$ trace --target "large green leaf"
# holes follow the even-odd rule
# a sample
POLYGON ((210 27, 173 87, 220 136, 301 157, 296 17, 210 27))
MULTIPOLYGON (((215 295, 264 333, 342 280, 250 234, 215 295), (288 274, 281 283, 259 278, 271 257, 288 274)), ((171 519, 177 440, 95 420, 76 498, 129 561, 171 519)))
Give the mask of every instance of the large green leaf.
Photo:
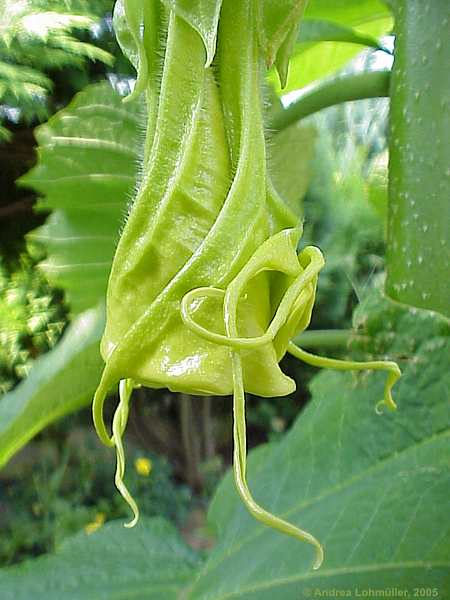
POLYGON ((403 358, 404 375, 395 390, 399 413, 375 416, 373 406, 382 395, 383 377, 370 374, 357 377, 329 372, 319 375, 312 384, 313 401, 282 442, 261 447, 250 455, 251 486, 266 505, 317 534, 325 545, 326 559, 320 571, 311 571, 312 550, 262 526, 248 516, 237 497, 230 474, 222 481, 210 510, 210 519, 219 535, 218 544, 192 584, 197 559, 179 540, 172 528, 160 520, 143 520, 132 532, 113 522, 91 537, 81 533, 61 547, 56 555, 44 557, 0 572, 0 592, 2 600, 97 600, 189 598, 196 600, 239 598, 247 600, 292 599, 315 594, 329 597, 334 590, 360 590, 407 590, 412 598, 415 587, 435 589, 437 600, 445 600, 449 587, 450 548, 446 516, 449 481, 449 462, 447 457, 450 417, 448 410, 450 335, 448 322, 431 313, 399 308, 372 295, 357 314, 362 350, 403 358))
POLYGON ((104 326, 104 312, 103 308, 89 310, 78 316, 65 333, 61 341, 49 352, 36 361, 28 377, 12 391, 2 397, 0 403, 0 466, 4 465, 21 447, 46 426, 57 419, 89 403, 98 384, 103 364, 99 350, 99 342, 104 326))
POLYGON ((305 11, 305 17, 315 19, 326 19, 343 25, 358 26, 373 20, 389 16, 390 11, 386 4, 383 0, 310 0, 305 11))
POLYGON ((181 542, 172 526, 162 519, 142 519, 133 530, 125 529, 120 521, 109 523, 90 536, 83 532, 63 544, 56 553, 0 572, 0 597, 4 600, 172 600, 179 598, 180 589, 191 579, 198 560, 192 551, 181 542))
MULTIPOLYGON (((436 588, 439 600, 449 597, 450 547, 446 503, 449 493, 449 471, 448 450, 450 415, 448 409, 450 378, 449 324, 430 313, 401 309, 372 297, 356 317, 366 337, 380 330, 366 349, 403 360, 404 375, 393 391, 399 407, 397 414, 375 415, 374 406, 382 396, 383 376, 372 374, 354 375, 327 371, 316 377, 311 387, 314 399, 282 442, 262 449, 249 469, 251 486, 257 500, 273 512, 310 531, 324 543, 326 560, 319 571, 312 571, 313 549, 261 526, 249 516, 239 501, 230 477, 220 486, 209 516, 219 535, 218 542, 191 591, 190 599, 297 600, 307 595, 330 596, 334 590, 350 590, 353 598, 358 590, 407 589, 412 598, 414 587, 436 588)), ((382 592, 372 597, 384 597, 382 592)))
POLYGON ((264 53, 267 67, 271 67, 274 63, 279 75, 281 85, 284 87, 286 83, 289 59, 295 44, 297 33, 298 25, 305 8, 307 0, 265 0, 259 4, 258 26, 259 32, 259 39, 264 53))
POLYGON ((301 26, 298 38, 299 43, 308 43, 326 41, 330 41, 351 43, 376 48, 380 48, 379 42, 374 36, 360 34, 356 29, 330 21, 323 19, 304 19, 301 26))
POLYGON ((91 85, 76 96, 69 105, 35 130, 38 144, 38 165, 20 179, 20 183, 31 186, 43 196, 36 207, 40 210, 53 210, 52 214, 44 225, 34 232, 32 237, 44 243, 49 257, 40 265, 52 283, 65 289, 72 312, 77 313, 95 305, 105 295, 107 281, 120 227, 136 178, 141 143, 139 114, 143 107, 138 103, 122 104, 122 98, 106 83, 91 85))
POLYGON ((285 92, 300 88, 337 71, 363 50, 365 46, 375 46, 377 39, 391 30, 393 21, 390 11, 384 3, 379 0, 311 0, 307 6, 304 19, 300 27, 299 42, 290 63, 287 84, 283 91, 279 86, 274 73, 269 76, 278 93, 285 92))
MULTIPOLYGON (((326 76, 334 73, 354 58, 363 50, 364 46, 359 46, 355 43, 325 41, 318 43, 311 43, 299 44, 290 64, 288 81, 283 93, 298 89, 326 76)), ((387 33, 392 25, 392 18, 383 18, 372 22, 358 29, 360 35, 380 36, 387 33)))

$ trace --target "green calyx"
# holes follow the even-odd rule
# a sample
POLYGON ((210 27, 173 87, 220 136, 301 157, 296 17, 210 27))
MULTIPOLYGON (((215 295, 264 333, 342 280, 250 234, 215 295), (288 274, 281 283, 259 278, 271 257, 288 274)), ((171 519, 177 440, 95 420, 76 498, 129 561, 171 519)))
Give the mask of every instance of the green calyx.
POLYGON ((142 385, 193 394, 234 395, 234 471, 237 490, 251 514, 263 523, 316 546, 315 569, 323 562, 323 551, 319 542, 310 534, 262 509, 252 497, 246 481, 245 392, 268 397, 285 395, 295 390, 295 382, 283 373, 278 363, 287 351, 310 363, 333 368, 383 368, 390 371, 384 403, 395 408, 389 391, 398 375, 393 363, 345 363, 313 356, 296 347, 290 340, 309 325, 314 302, 318 275, 325 262, 319 249, 308 246, 296 254, 302 228, 271 185, 267 170, 265 139, 260 91, 268 49, 261 40, 271 40, 272 61, 286 65, 286 49, 293 25, 296 29, 303 2, 285 1, 288 20, 269 35, 266 25, 272 3, 253 0, 196 1, 170 0, 142 4, 136 0, 116 4, 115 21, 119 41, 139 71, 134 93, 146 92, 148 116, 142 179, 117 247, 107 292, 107 322, 101 348, 106 367, 94 399, 93 412, 96 429, 103 442, 117 449, 116 485, 134 512, 133 526, 139 511, 124 483, 125 457, 122 441, 132 388, 142 385), (109 435, 103 419, 103 405, 109 388, 120 383, 120 399, 109 435))

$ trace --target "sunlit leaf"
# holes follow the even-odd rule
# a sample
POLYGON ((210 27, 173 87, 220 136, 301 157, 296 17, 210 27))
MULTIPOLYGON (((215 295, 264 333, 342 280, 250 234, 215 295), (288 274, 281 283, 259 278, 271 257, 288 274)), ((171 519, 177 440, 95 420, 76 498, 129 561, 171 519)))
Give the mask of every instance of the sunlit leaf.
POLYGON ((367 46, 375 46, 377 40, 391 30, 393 22, 391 13, 387 6, 379 0, 323 0, 311 0, 307 6, 304 18, 300 26, 300 37, 289 66, 289 75, 286 86, 282 91, 273 72, 268 76, 279 94, 300 88, 336 71, 346 64, 367 46))
POLYGON ((98 383, 102 367, 102 361, 99 350, 99 342, 104 326, 104 312, 102 308, 90 310, 80 315, 68 328, 60 342, 49 352, 35 361, 34 365, 27 378, 12 391, 2 396, 0 403, 0 466, 4 464, 35 435, 53 421, 88 404, 98 383))

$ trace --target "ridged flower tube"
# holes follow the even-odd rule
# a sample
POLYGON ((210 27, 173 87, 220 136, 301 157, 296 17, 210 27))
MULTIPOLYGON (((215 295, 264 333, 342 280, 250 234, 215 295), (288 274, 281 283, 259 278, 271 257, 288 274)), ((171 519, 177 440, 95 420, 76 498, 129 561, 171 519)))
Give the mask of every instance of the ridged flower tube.
MULTIPOLYGON (((134 94, 146 93, 148 114, 142 177, 119 240, 109 280, 107 296, 107 323, 101 346, 106 366, 92 406, 98 437, 117 451, 116 485, 133 510, 135 523, 139 511, 123 481, 126 460, 122 442, 133 386, 161 388, 196 395, 233 395, 234 437, 233 466, 237 491, 251 514, 265 524, 315 546, 315 569, 323 562, 323 549, 313 535, 261 508, 253 498, 246 481, 245 392, 267 397, 285 396, 295 390, 295 382, 281 371, 279 362, 288 351, 307 362, 334 368, 382 368, 391 371, 384 402, 393 409, 390 388, 400 373, 395 363, 346 363, 312 356, 295 346, 290 340, 309 325, 314 302, 318 275, 325 261, 319 249, 311 246, 298 250, 302 226, 277 194, 268 176, 261 90, 267 61, 264 28, 264 2, 253 0, 230 0, 203 2, 129 0, 116 4, 115 19, 117 38, 139 71, 134 94), (103 418, 103 406, 108 390, 119 384, 120 399, 109 434, 103 418)), ((276 56, 285 76, 286 50, 299 16, 302 2, 281 2, 289 8, 289 18, 271 39, 271 55, 276 56)))

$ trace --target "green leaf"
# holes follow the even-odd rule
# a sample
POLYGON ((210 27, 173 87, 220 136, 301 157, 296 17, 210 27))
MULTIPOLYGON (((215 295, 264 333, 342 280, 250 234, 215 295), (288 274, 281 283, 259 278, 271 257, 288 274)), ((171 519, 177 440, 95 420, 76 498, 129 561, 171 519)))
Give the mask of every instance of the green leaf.
MULTIPOLYGON (((353 43, 323 41, 315 44, 299 44, 290 64, 288 81, 284 93, 303 87, 317 80, 334 73, 343 67, 363 50, 363 45, 359 49, 357 44, 353 43)), ((360 34, 378 36, 388 33, 392 25, 392 18, 386 18, 372 22, 366 26, 360 28, 360 34)))
POLYGON ((99 350, 99 342, 104 326, 104 309, 98 308, 87 311, 79 316, 68 328, 60 342, 49 352, 36 361, 28 377, 12 391, 3 396, 0 402, 0 466, 4 465, 9 459, 35 435, 53 421, 88 404, 91 400, 99 380, 103 364, 99 350))
MULTIPOLYGON (((379 45, 376 40, 391 30, 393 21, 389 8, 379 0, 336 0, 312 0, 308 3, 300 29, 299 40, 289 66, 289 76, 283 93, 298 89, 338 70, 357 55, 366 46, 379 45)), ((275 74, 271 73, 269 77, 278 94, 282 91, 276 80, 275 74)))
POLYGON ((149 600, 153 599, 176 600, 182 587, 192 579, 194 567, 199 563, 194 553, 182 543, 172 525, 162 519, 142 519, 133 530, 125 529, 120 521, 108 523, 98 531, 90 535, 83 532, 63 543, 55 554, 0 571, 0 590, 2 600, 149 600))
POLYGON ((376 415, 373 408, 382 395, 384 377, 377 374, 347 374, 328 371, 316 376, 311 387, 313 399, 282 442, 264 449, 249 470, 250 484, 256 499, 272 511, 316 535, 325 546, 325 562, 320 570, 312 571, 313 550, 266 528, 252 519, 241 505, 230 477, 220 486, 209 515, 213 526, 220 532, 217 544, 192 588, 190 599, 295 600, 316 589, 328 597, 335 590, 400 589, 407 589, 412 597, 414 587, 437 588, 440 600, 445 598, 450 562, 446 504, 448 497, 449 475, 448 449, 450 417, 448 409, 448 390, 450 383, 450 345, 448 324, 432 313, 403 309, 372 295, 359 310, 356 319, 365 338, 370 337, 370 345, 363 348, 397 358, 407 357, 403 362, 404 375, 393 391, 399 407, 396 414, 376 415))
POLYGON ((6 128, 1 125, 0 126, 0 143, 3 142, 7 142, 11 139, 12 135, 10 131, 6 128))
POLYGON ((275 63, 280 79, 280 83, 283 88, 286 82, 289 59, 295 43, 297 28, 306 4, 306 0, 265 0, 259 4, 259 31, 260 43, 264 53, 267 67, 269 68, 275 63))
POLYGON ((325 41, 344 42, 368 46, 379 49, 380 47, 379 41, 375 37, 358 33, 358 31, 350 27, 326 20, 314 19, 304 19, 301 25, 298 40, 301 43, 309 43, 325 41))
POLYGON ((44 197, 38 201, 37 210, 53 210, 47 222, 29 236, 45 245, 48 256, 40 265, 52 283, 65 289, 72 312, 76 314, 95 305, 105 296, 107 281, 120 227, 135 181, 141 145, 140 136, 140 113, 143 107, 139 102, 123 106, 121 97, 106 83, 91 85, 76 96, 66 108, 56 114, 45 124, 36 129, 36 137, 39 144, 37 165, 18 181, 32 187, 44 197))
POLYGON ((383 0, 310 0, 305 11, 305 18, 321 19, 325 19, 348 26, 358 26, 373 20, 390 16, 390 11, 383 0))

